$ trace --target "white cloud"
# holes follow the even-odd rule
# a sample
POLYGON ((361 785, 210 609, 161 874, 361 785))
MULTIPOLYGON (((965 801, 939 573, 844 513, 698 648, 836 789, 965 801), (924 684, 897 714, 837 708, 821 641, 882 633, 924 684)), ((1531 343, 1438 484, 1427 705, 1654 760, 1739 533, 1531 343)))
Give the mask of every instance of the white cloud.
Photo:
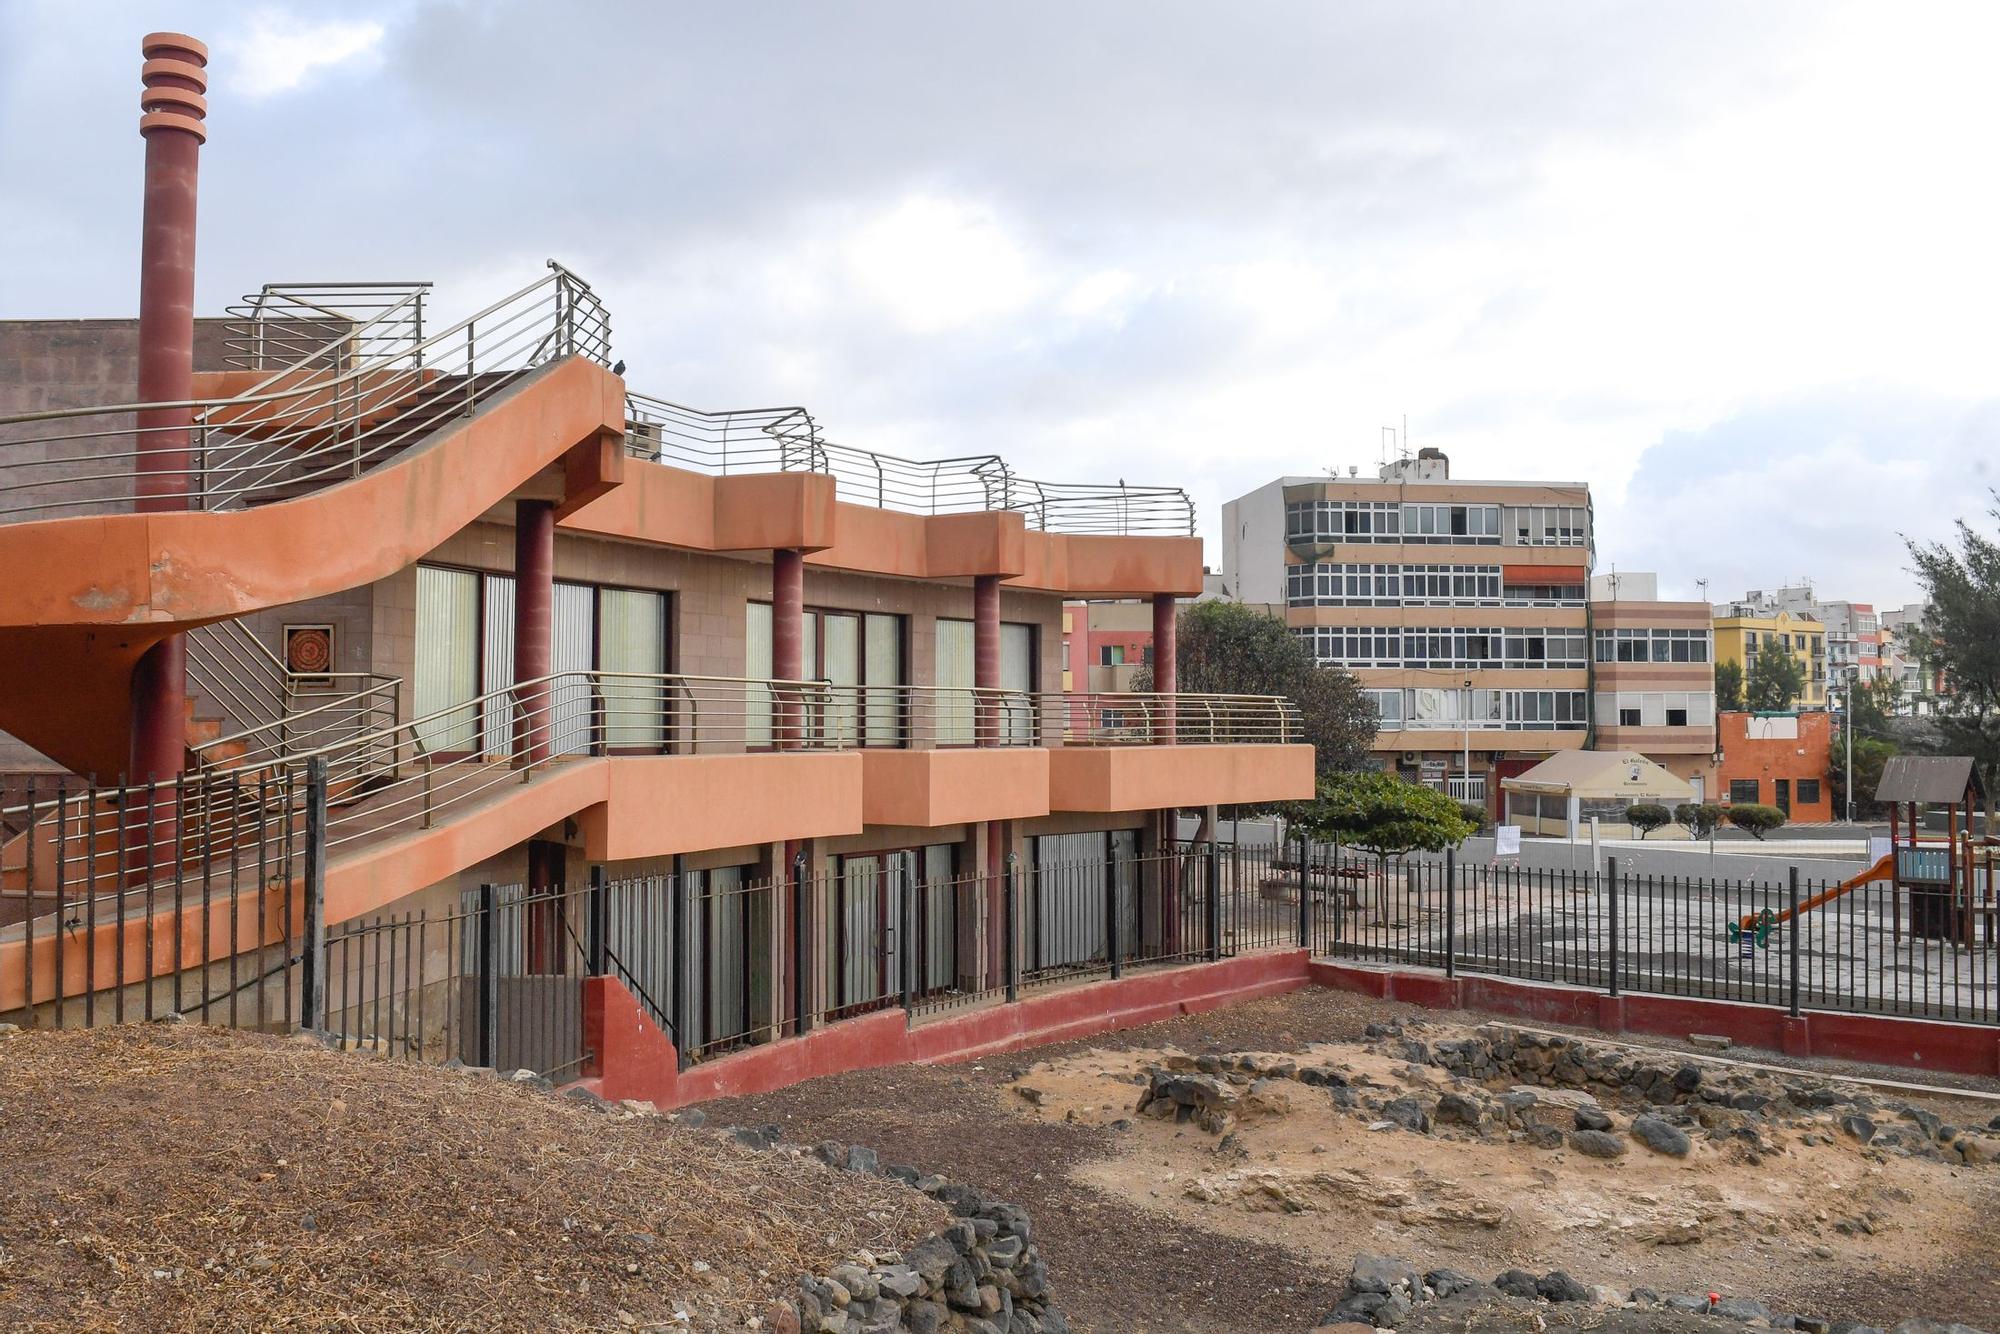
POLYGON ((232 64, 226 75, 229 89, 257 100, 300 88, 319 70, 374 57, 386 33, 385 24, 370 20, 315 20, 271 10, 262 10, 251 16, 247 31, 220 44, 232 64))
POLYGON ((845 256, 848 270, 861 290, 911 332, 925 334, 963 327, 1011 313, 1030 302, 1039 283, 1029 257, 991 212, 968 202, 927 195, 908 197, 863 223, 846 239, 845 256))

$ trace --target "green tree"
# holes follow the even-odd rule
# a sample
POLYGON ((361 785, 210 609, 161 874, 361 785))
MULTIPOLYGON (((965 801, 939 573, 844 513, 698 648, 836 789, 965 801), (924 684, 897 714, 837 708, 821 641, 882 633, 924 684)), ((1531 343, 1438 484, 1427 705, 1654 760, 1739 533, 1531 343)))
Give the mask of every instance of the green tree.
MULTIPOLYGON (((1279 618, 1237 603, 1210 601, 1192 604, 1178 615, 1176 664, 1179 690, 1190 692, 1284 696, 1297 703, 1306 740, 1316 748, 1316 772, 1322 777, 1365 767, 1379 725, 1375 709, 1350 672, 1340 668, 1318 666, 1307 647, 1279 618)), ((1143 668, 1134 677, 1134 690, 1152 689, 1151 671, 1143 668)))
POLYGON ((1773 806, 1752 803, 1732 804, 1726 808, 1726 818, 1730 824, 1749 833, 1756 839, 1761 841, 1765 834, 1784 825, 1787 818, 1773 806))
POLYGON ((1730 711, 1740 711, 1744 708, 1743 687, 1743 672, 1741 663, 1733 660, 1716 663, 1714 673, 1715 698, 1717 710, 1730 711))
POLYGON ((1672 822, 1673 816, 1666 806, 1655 803, 1637 803, 1627 807, 1625 814, 1627 824, 1639 831, 1641 842, 1651 832, 1672 822))
POLYGON ((1797 656, 1788 651, 1767 645, 1760 654, 1747 676, 1744 686, 1748 707, 1755 711, 1780 711, 1789 709, 1804 692, 1806 683, 1804 666, 1797 656))
POLYGON ((1439 851, 1455 846, 1477 832, 1477 826, 1457 802, 1443 792, 1379 770, 1372 769, 1338 774, 1319 781, 1316 801, 1294 809, 1292 817, 1318 840, 1338 842, 1374 854, 1386 865, 1388 858, 1414 851, 1439 851))
POLYGON ((1724 822, 1725 808, 1715 803, 1681 803, 1674 808, 1674 821, 1688 830, 1691 836, 1698 840, 1704 840, 1724 822))
MULTIPOLYGON (((1986 795, 1986 828, 1995 830, 1995 790, 2000 781, 2000 544, 1962 520, 1958 521, 1956 546, 1905 540, 1930 606, 1921 632, 1930 650, 1919 661, 1935 661, 1943 672, 1945 692, 1938 702, 1937 719, 1940 753, 1969 755, 1978 769, 1986 795)), ((2000 521, 2000 503, 1995 504, 1988 516, 2000 521)))

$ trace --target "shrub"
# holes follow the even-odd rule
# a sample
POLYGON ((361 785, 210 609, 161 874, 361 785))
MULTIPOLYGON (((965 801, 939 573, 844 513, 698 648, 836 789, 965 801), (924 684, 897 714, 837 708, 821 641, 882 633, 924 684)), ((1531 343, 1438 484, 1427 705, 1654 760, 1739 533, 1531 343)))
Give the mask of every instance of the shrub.
POLYGON ((1489 828, 1490 820, 1488 811, 1482 803, 1472 802, 1460 802, 1460 808, 1466 819, 1472 823, 1475 834, 1484 832, 1489 828))
POLYGON ((1765 834, 1786 824, 1786 817, 1775 808, 1767 805, 1746 803, 1730 806, 1727 810, 1727 818, 1730 824, 1749 833, 1755 838, 1761 840, 1765 834))
POLYGON ((1681 803, 1675 807, 1673 815, 1674 821, 1686 828, 1695 839, 1705 839, 1724 822, 1725 815, 1724 808, 1715 803, 1681 803))
POLYGON ((1651 832, 1672 822, 1672 813, 1663 805, 1652 803, 1639 803, 1628 806, 1625 813, 1626 823, 1639 831, 1641 841, 1651 832))

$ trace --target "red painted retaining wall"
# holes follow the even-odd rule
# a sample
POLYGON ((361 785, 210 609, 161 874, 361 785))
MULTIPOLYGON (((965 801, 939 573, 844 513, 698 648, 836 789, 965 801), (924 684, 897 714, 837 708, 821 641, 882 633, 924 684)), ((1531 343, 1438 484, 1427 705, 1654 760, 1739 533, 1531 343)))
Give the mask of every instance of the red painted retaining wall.
POLYGON ((675 1047, 615 978, 588 978, 584 998, 585 1044, 596 1056, 581 1085, 608 1099, 637 1099, 670 1109, 714 1098, 766 1092, 829 1074, 901 1064, 963 1061, 1152 1022, 1316 984, 1437 1009, 1470 1009, 1537 1022, 1659 1035, 1720 1034, 1741 1045, 1806 1055, 1978 1075, 2000 1075, 2000 1029, 1924 1020, 1819 1011, 1793 1020, 1781 1009, 1733 1002, 1646 995, 1611 997, 1589 989, 1484 976, 1447 977, 1433 970, 1365 967, 1311 960, 1299 949, 1142 973, 1030 994, 1021 1001, 950 1012, 911 1025, 900 1008, 828 1024, 805 1035, 751 1048, 678 1071, 675 1047))
POLYGON ((947 1013, 910 1025, 902 1009, 886 1010, 830 1024, 806 1034, 723 1056, 678 1072, 673 1042, 652 1023, 626 988, 614 978, 590 978, 585 983, 585 1044, 596 1060, 580 1084, 606 1098, 651 1101, 665 1110, 719 1097, 766 1092, 825 1075, 913 1062, 950 1063, 1147 1023, 1302 988, 1310 983, 1305 951, 1289 950, 1153 971, 1028 995, 1020 1002, 947 1013))
POLYGON ((2000 1075, 2000 1029, 1930 1020, 1835 1012, 1807 1012, 1794 1021, 1783 1009, 1735 1002, 1650 995, 1609 996, 1587 989, 1484 976, 1446 977, 1433 970, 1361 967, 1314 960, 1307 967, 1313 983, 1439 1009, 1464 1008, 1547 1023, 1683 1037, 1691 1033, 1720 1034, 1741 1045, 1803 1055, 1976 1075, 2000 1075))

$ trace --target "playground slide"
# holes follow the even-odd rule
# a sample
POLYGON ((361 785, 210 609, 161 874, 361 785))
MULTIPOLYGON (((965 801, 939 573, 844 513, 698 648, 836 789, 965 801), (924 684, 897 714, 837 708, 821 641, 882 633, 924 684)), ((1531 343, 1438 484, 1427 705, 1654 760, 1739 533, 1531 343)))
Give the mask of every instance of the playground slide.
MULTIPOLYGON (((1856 876, 1800 902, 1795 912, 1802 914, 1841 897, 1862 885, 1890 879, 1894 876, 1895 859, 1893 853, 1882 856, 1872 867, 1856 876)), ((1739 930, 1746 933, 1755 930, 1761 925, 1767 928, 1785 923, 1793 917, 1794 910, 1789 908, 1774 914, 1768 911, 1746 914, 1738 924, 1739 930)))

